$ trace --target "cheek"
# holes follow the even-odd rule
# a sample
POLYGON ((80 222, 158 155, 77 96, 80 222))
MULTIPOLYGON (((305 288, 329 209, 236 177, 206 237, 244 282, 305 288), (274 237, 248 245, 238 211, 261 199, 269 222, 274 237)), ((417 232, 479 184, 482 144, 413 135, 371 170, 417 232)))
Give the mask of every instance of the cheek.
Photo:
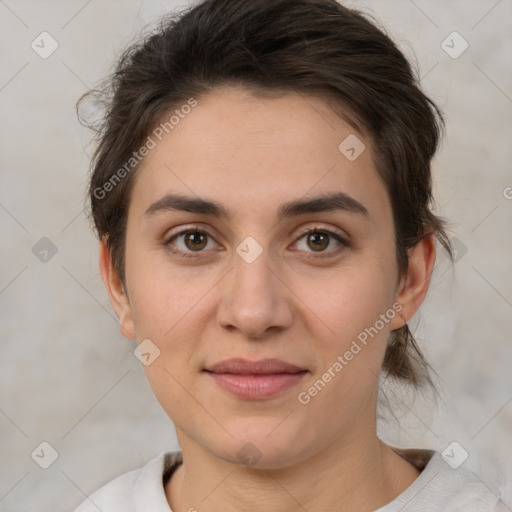
POLYGON ((132 314, 134 319, 138 339, 150 337, 154 339, 155 343, 162 343, 184 324, 189 324, 189 314, 200 305, 202 299, 215 284, 215 276, 194 267, 174 266, 167 261, 164 254, 150 251, 139 250, 135 248, 126 260, 132 314))
MULTIPOLYGON (((303 388, 306 393, 304 401, 310 400, 313 411, 318 407, 318 414, 324 406, 329 416, 338 416, 362 406, 367 398, 376 390, 379 374, 391 327, 391 321, 397 314, 397 307, 393 307, 394 301, 394 271, 382 272, 381 261, 375 260, 373 265, 369 265, 367 259, 365 267, 346 269, 321 280, 317 278, 308 298, 312 305, 309 315, 310 323, 308 327, 315 342, 315 349, 318 356, 316 372, 303 388)), ((299 290, 298 293, 305 297, 306 289, 299 290)))
POLYGON ((134 251, 130 260, 127 259, 127 267, 130 271, 130 281, 131 307, 138 341, 149 339, 159 348, 160 356, 150 365, 144 367, 149 382, 159 400, 172 399, 173 407, 184 398, 182 384, 191 392, 195 383, 190 380, 192 368, 196 368, 199 362, 197 352, 207 324, 214 312, 211 299, 222 275, 205 268, 172 266, 163 258, 154 254, 134 251))
POLYGON ((137 259, 133 258, 132 274, 130 284, 130 291, 132 295, 132 312, 138 341, 150 339, 160 351, 158 356, 151 364, 144 367, 148 381, 157 399, 166 411, 174 411, 187 410, 193 416, 195 410, 190 408, 189 395, 184 390, 193 393, 193 384, 190 380, 190 361, 194 356, 202 327, 202 319, 205 315, 204 308, 206 303, 201 300, 212 286, 208 280, 200 279, 192 279, 179 272, 170 273, 168 268, 154 262, 150 265, 137 265, 137 259))
MULTIPOLYGON (((339 340, 342 345, 355 338, 366 329, 374 325, 381 315, 391 309, 390 315, 394 312, 392 307, 395 294, 394 273, 388 268, 385 272, 381 267, 381 262, 376 260, 371 264, 353 265, 349 267, 334 270, 323 276, 316 276, 310 280, 302 279, 296 281, 294 289, 299 297, 304 297, 307 305, 311 308, 311 312, 308 316, 311 330, 320 333, 320 328, 325 334, 321 337, 332 344, 333 340, 339 340)), ((336 343, 336 348, 343 348, 336 343)))

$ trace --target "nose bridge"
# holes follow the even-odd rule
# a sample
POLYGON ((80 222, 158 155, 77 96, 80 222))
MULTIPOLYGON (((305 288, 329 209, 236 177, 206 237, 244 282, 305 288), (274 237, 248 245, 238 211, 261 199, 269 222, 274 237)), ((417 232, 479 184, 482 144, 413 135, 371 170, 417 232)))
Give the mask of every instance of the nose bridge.
POLYGON ((233 259, 234 267, 226 283, 219 313, 219 321, 224 327, 231 326, 241 330, 245 336, 254 338, 260 336, 270 327, 286 327, 291 320, 291 312, 287 288, 282 285, 276 275, 269 250, 263 247, 253 237, 247 237, 237 247, 233 259))
POLYGON ((273 296, 272 272, 271 267, 272 263, 268 249, 256 247, 250 241, 241 243, 237 249, 237 255, 234 259, 234 268, 233 277, 236 284, 235 291, 240 293, 244 301, 253 302, 252 297, 262 300, 271 300, 273 296))

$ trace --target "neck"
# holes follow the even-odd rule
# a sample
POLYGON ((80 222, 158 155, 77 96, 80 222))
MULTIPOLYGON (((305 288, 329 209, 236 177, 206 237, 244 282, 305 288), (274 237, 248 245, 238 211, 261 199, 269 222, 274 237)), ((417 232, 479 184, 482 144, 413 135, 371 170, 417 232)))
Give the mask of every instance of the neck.
POLYGON ((375 433, 364 438, 358 433, 358 443, 336 441, 326 449, 287 467, 266 469, 237 465, 218 458, 189 439, 181 432, 177 432, 184 461, 167 484, 166 495, 173 512, 192 512, 205 509, 209 512, 252 512, 256 510, 279 510, 283 512, 294 512, 305 509, 309 512, 332 511, 353 512, 372 511, 390 502, 406 489, 419 475, 418 470, 380 441, 375 433))

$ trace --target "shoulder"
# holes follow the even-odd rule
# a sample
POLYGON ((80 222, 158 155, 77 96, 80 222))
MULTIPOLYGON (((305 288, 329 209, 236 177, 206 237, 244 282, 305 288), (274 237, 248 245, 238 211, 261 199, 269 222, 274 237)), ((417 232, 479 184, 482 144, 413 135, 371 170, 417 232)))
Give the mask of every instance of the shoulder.
POLYGON ((446 461, 440 453, 423 450, 395 450, 423 471, 414 483, 392 502, 381 508, 376 512, 433 512, 442 510, 444 512, 499 512, 504 505, 499 498, 499 492, 491 486, 487 484, 477 475, 462 465, 455 468, 446 461))
POLYGON ((82 502, 75 512, 96 512, 100 510, 104 512, 141 512, 149 510, 153 512, 171 512, 165 495, 164 484, 178 465, 182 463, 181 451, 172 452, 164 452, 150 461, 144 467, 123 474, 105 485, 82 502))

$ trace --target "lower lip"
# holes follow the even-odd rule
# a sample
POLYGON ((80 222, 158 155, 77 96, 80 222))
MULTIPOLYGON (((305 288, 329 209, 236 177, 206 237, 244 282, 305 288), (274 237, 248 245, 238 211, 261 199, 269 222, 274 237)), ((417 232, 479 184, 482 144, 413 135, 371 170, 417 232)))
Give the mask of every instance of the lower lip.
POLYGON ((259 375, 227 374, 208 373, 222 389, 237 397, 252 400, 264 399, 272 397, 294 386, 299 383, 307 372, 307 370, 299 373, 287 373, 259 375))

